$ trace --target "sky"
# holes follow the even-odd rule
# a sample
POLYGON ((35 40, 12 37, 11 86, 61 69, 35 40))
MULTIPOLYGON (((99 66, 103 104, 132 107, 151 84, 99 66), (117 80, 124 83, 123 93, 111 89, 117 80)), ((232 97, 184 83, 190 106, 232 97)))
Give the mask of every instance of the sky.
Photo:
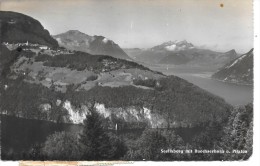
POLYGON ((167 41, 186 40, 199 47, 212 49, 219 51, 227 51, 233 49, 240 53, 244 53, 250 50, 253 46, 253 7, 252 0, 0 0, 0 10, 19 12, 30 16, 40 21, 44 27, 53 35, 59 34, 71 30, 78 30, 89 35, 102 35, 112 40, 123 48, 149 48, 160 44, 167 41))

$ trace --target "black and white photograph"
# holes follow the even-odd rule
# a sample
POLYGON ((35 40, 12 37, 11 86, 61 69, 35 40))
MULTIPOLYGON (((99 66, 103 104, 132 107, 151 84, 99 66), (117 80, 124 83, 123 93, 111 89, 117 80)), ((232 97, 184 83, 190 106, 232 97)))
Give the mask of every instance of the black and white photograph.
POLYGON ((2 0, 0 4, 0 124, 0 151, 2 161, 137 161, 248 161, 253 154, 254 98, 254 43, 253 0, 84 0, 2 0))

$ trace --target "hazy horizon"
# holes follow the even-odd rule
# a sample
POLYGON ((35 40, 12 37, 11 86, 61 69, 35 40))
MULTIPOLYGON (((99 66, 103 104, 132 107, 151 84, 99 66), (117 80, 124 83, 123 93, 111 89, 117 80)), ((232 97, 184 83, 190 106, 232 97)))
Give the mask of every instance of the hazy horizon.
POLYGON ((21 1, 13 0, 9 1, 0 1, 0 10, 19 12, 30 16, 40 21, 44 27, 53 35, 63 33, 69 30, 78 30, 89 35, 102 35, 112 40, 118 44, 123 48, 149 48, 167 41, 182 40, 186 40, 199 47, 211 49, 219 51, 227 51, 233 49, 240 53, 244 53, 250 50, 253 46, 253 6, 251 0, 224 0, 226 1, 214 0, 209 1, 203 0, 184 0, 180 1, 158 0, 144 0, 136 1, 126 0, 122 1, 118 0, 102 0, 98 1, 88 0, 79 0, 75 1, 69 0, 56 0, 52 1, 28 0, 21 1))

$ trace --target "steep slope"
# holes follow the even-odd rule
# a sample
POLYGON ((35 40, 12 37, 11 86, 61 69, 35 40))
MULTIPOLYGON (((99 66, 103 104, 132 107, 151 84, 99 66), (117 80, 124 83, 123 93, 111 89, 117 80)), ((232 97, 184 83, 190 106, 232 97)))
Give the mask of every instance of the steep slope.
POLYGON ((40 22, 36 20, 31 17, 19 13, 7 11, 0 11, 0 23, 1 43, 3 42, 16 43, 26 43, 26 42, 44 45, 51 47, 58 47, 58 44, 56 40, 52 38, 47 30, 42 26, 40 22))
POLYGON ((223 81, 234 83, 249 84, 253 84, 253 49, 252 49, 247 53, 242 55, 238 58, 234 60, 227 64, 219 70, 219 71, 212 75, 212 79, 213 78, 223 81))
POLYGON ((73 50, 86 52, 95 55, 109 55, 117 58, 126 59, 131 59, 119 46, 119 45, 108 39, 102 36, 90 36, 81 32, 77 30, 71 30, 64 33, 57 35, 53 37, 58 41, 59 45, 68 49, 73 50))

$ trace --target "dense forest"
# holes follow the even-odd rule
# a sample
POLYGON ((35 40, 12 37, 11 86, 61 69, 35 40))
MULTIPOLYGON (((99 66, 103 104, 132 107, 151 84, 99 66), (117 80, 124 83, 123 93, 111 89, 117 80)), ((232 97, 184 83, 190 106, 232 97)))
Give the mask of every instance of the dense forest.
POLYGON ((143 66, 137 63, 112 57, 111 56, 99 55, 93 55, 86 53, 77 51, 71 54, 61 54, 54 56, 52 56, 42 53, 35 57, 35 61, 37 62, 42 61, 45 66, 56 67, 67 67, 73 70, 74 69, 81 71, 86 69, 92 71, 94 71, 98 73, 106 71, 110 71, 114 70, 121 69, 135 68, 143 70, 149 70, 150 72, 150 69, 143 66))
POLYGON ((2 121, 10 122, 2 126, 2 132, 6 132, 2 138, 3 147, 2 148, 2 159, 13 159, 17 160, 21 159, 46 160, 131 160, 137 161, 140 160, 166 161, 179 160, 246 160, 252 155, 252 104, 249 104, 244 107, 239 107, 233 110, 230 115, 227 123, 223 124, 211 123, 206 127, 194 135, 191 141, 185 140, 177 130, 154 128, 146 128, 141 131, 136 130, 123 132, 117 131, 105 130, 104 118, 96 111, 92 104, 89 109, 91 113, 87 115, 82 126, 69 125, 37 120, 21 120, 2 115, 2 121), (27 150, 21 147, 19 151, 15 153, 10 147, 15 138, 9 139, 10 132, 16 132, 15 136, 18 137, 27 133, 31 135, 30 137, 25 136, 21 141, 26 143, 27 150), (225 151, 223 153, 195 153, 195 149, 200 150, 206 149, 211 150, 225 151), (35 127, 29 127, 23 132, 16 131, 14 124, 18 124, 22 126, 30 125, 35 127), (183 151, 183 153, 167 153, 168 149, 183 151), (44 133, 39 133, 39 126, 43 128, 47 127, 49 130, 43 129, 44 133), (194 153, 188 153, 184 150, 192 150, 194 153), (28 140, 23 139, 30 139, 33 143, 30 145, 28 140), (35 142, 35 136, 40 138, 35 142), (245 153, 239 153, 242 149, 245 153), (41 136, 45 135, 45 139, 41 136))

